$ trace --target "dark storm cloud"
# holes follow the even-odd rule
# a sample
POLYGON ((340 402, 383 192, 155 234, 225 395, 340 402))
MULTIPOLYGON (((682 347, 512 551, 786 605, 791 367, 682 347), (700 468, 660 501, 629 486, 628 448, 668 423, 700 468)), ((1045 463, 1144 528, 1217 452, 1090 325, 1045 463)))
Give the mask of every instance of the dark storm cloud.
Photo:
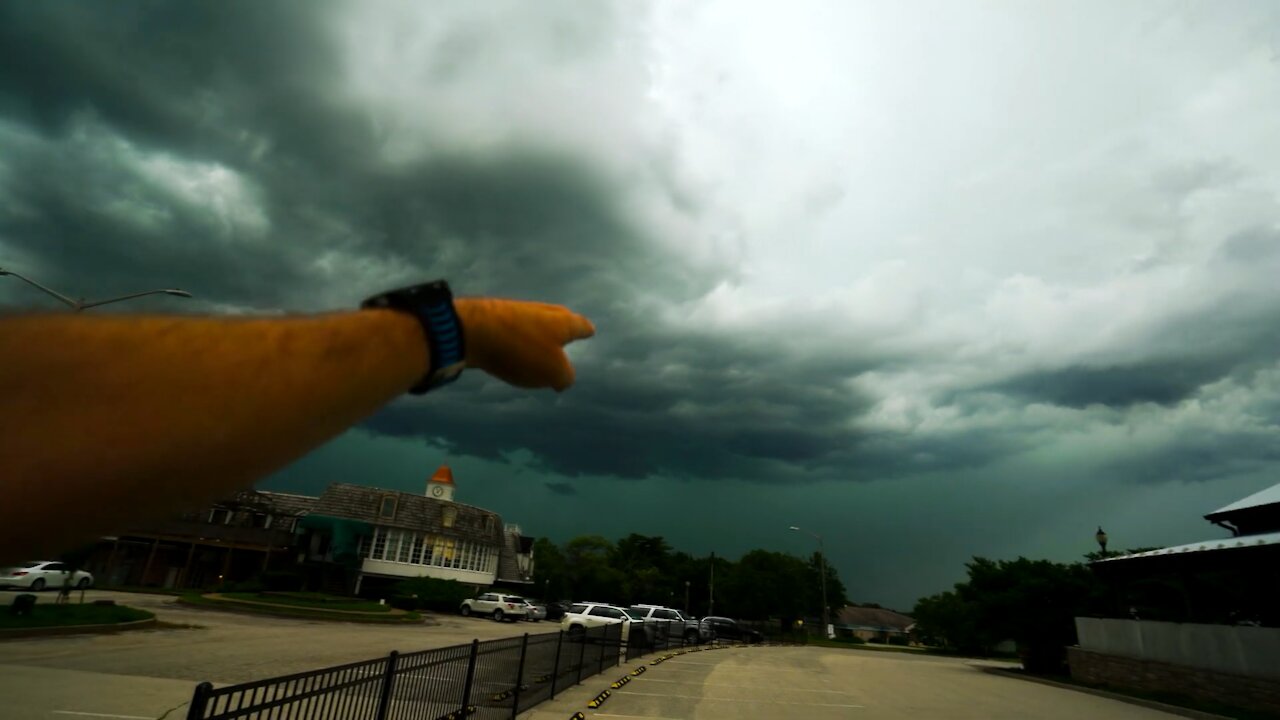
POLYGON ((1071 367, 1021 375, 987 389, 1038 402, 1045 402, 1065 407, 1082 408, 1097 404, 1115 407, 1124 407, 1147 402, 1168 406, 1176 404, 1193 395, 1205 384, 1221 377, 1229 368, 1229 363, 1187 362, 1168 361, 1109 367, 1071 367))
POLYGON ((553 494, 563 496, 570 496, 578 494, 576 486, 568 482, 545 482, 544 487, 553 494))
MULTIPOLYGON (((377 162, 380 140, 366 119, 331 100, 334 49, 319 28, 319 12, 245 3, 214 11, 168 5, 4 7, 0 107, 24 132, 6 163, 16 183, 11 203, 30 211, 0 215, 0 237, 38 258, 50 283, 94 293, 109 287, 146 287, 153 277, 192 290, 203 301, 268 309, 323 307, 382 289, 376 277, 328 275, 313 260, 336 248, 351 260, 372 259, 425 276, 449 276, 461 291, 564 302, 589 315, 600 329, 599 347, 579 364, 580 384, 563 398, 484 392, 479 381, 433 398, 427 408, 408 402, 392 406, 368 423, 373 430, 398 436, 434 438, 455 453, 493 459, 524 447, 543 468, 570 474, 793 479, 805 472, 830 473, 858 440, 841 427, 868 402, 838 387, 875 362, 852 352, 849 358, 797 356, 769 340, 670 329, 642 311, 637 299, 657 295, 669 303, 699 297, 735 269, 698 264, 651 241, 619 207, 628 189, 584 158, 518 144, 487 153, 438 152, 422 160, 392 165, 377 162), (156 156, 232 170, 242 182, 242 201, 262 214, 260 235, 236 226, 138 168, 156 156), (328 287, 336 279, 370 286, 328 287)), ((465 64, 475 37, 463 29, 443 46, 445 67, 465 64)), ((667 197, 688 197, 685 188, 668 186, 667 197)), ((696 200, 677 203, 694 212, 696 200)))
MULTIPOLYGON (((1035 443, 1036 428, 976 421, 1033 402, 1076 408, 1179 404, 1213 382, 1274 358, 1274 303, 1243 288, 1212 316, 1179 317, 1168 335, 1185 338, 1191 351, 1159 345, 1127 362, 1065 363, 937 397, 939 406, 959 409, 957 424, 942 431, 868 430, 862 422, 877 399, 847 383, 868 371, 890 372, 930 359, 834 345, 805 353, 794 340, 825 333, 824 318, 802 318, 770 335, 670 325, 653 315, 655 303, 677 308, 739 273, 729 261, 704 262, 679 249, 686 238, 655 238, 626 202, 644 180, 676 219, 695 218, 707 205, 696 191, 680 184, 660 151, 631 174, 615 172, 590 153, 510 138, 473 150, 443 146, 392 163, 385 158, 393 136, 375 112, 340 95, 344 51, 333 39, 330 4, 224 3, 220 4, 135 3, 9 3, 0 5, 0 248, 32 261, 46 283, 91 297, 166 284, 185 287, 210 308, 230 306, 269 311, 344 308, 394 283, 446 277, 464 294, 492 294, 565 303, 593 318, 600 333, 578 356, 579 384, 566 395, 517 393, 473 376, 424 402, 400 401, 370 420, 365 427, 390 436, 426 439, 460 455, 499 460, 523 448, 543 470, 571 475, 746 479, 775 482, 830 479, 862 480, 977 467, 1035 443), (175 177, 208 176, 210 185, 184 189, 175 177)), ((535 62, 589 64, 612 49, 621 20, 608 4, 549 6, 526 31, 546 36, 535 62)), ((443 83, 482 83, 475 70, 494 49, 494 18, 481 14, 453 22, 428 59, 429 77, 443 83)), ((1275 230, 1261 229, 1231 237, 1218 257, 1225 283, 1247 268, 1270 273, 1278 258, 1275 230)), ((1198 166, 1160 181, 1178 197, 1234 176, 1229 168, 1198 166)), ((1215 456, 1207 449, 1177 462, 1211 469, 1215 456)), ((6 285, 0 297, 16 302, 27 289, 6 285)), ((606 89, 643 96, 646 87, 606 89)))

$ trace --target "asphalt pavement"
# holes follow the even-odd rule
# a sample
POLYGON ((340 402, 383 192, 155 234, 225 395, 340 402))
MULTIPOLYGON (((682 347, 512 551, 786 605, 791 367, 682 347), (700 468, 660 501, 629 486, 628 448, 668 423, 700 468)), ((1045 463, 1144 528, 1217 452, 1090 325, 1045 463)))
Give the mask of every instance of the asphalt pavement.
POLYGON ((692 653, 651 665, 652 658, 619 667, 521 715, 522 720, 564 720, 580 710, 588 720, 776 720, 780 718, 887 720, 1165 720, 1179 716, 1083 693, 988 673, 986 667, 1003 667, 1007 664, 917 655, 812 647, 747 647, 692 653), (618 689, 610 689, 609 684, 642 665, 646 671, 618 689), (612 695, 597 709, 588 708, 586 703, 607 688, 612 695))

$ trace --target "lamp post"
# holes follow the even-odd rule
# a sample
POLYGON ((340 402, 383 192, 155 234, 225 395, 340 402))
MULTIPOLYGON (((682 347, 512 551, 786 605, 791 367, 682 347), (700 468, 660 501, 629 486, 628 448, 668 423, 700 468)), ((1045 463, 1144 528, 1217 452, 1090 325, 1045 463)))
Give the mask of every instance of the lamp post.
POLYGON ((161 294, 187 298, 192 298, 191 294, 184 290, 174 288, 150 290, 92 302, 88 302, 83 299, 74 300, 18 273, 0 268, 0 276, 12 276, 40 290, 72 308, 73 311, 78 312, 89 308, 150 295, 161 294))
POLYGON ((804 530, 796 526, 790 526, 789 530, 805 533, 816 539, 818 543, 820 566, 820 573, 823 611, 822 616, 823 627, 822 634, 825 640, 830 628, 830 619, 827 595, 826 578, 827 573, 826 568, 825 553, 823 543, 823 537, 819 534, 804 530))
POLYGON ((689 614, 690 590, 691 584, 690 580, 686 580, 684 584, 685 584, 685 592, 684 613, 687 617, 689 614))
POLYGON ((1095 539, 1098 544, 1103 555, 1105 555, 1107 551, 1108 534, 1099 526, 1095 535, 1095 539))

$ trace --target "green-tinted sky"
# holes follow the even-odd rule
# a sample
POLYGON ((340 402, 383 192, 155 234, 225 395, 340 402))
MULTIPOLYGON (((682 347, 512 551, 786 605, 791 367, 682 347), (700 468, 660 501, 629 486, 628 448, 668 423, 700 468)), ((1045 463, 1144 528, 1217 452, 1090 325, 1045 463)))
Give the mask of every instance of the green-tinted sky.
MULTIPOLYGON (((1101 523, 1119 546, 1174 544, 1218 535, 1200 515, 1274 482, 1280 443, 1280 284, 1280 9, 1268 2, 1025 3, 565 2, 15 3, 0 4, 0 262, 71 294, 94 297, 159 286, 182 286, 198 296, 181 308, 236 314, 342 309, 381 289, 444 276, 463 294, 495 294, 566 303, 595 320, 599 336, 572 349, 580 383, 565 395, 525 393, 472 374, 440 394, 402 401, 266 482, 269 487, 316 491, 334 479, 416 490, 441 461, 456 468, 461 499, 496 509, 534 535, 660 533, 685 550, 732 555, 753 546, 807 553, 811 540, 785 529, 794 523, 822 533, 854 599, 902 606, 958 580, 969 555, 1078 558, 1101 523)), ((14 281, 0 283, 0 307, 49 307, 48 300, 14 281)), ((141 300, 134 308, 175 309, 180 300, 141 300)))

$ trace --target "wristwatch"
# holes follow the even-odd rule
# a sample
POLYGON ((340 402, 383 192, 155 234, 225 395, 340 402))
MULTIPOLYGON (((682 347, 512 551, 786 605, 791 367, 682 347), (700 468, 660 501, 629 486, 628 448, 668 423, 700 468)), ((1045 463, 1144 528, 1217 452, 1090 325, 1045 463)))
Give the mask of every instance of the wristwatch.
POLYGON ((421 325, 429 348, 430 368, 422 380, 409 390, 413 394, 422 394, 457 380, 465 367, 465 349, 463 328, 453 303, 452 291, 443 279, 390 291, 369 298, 362 302, 361 309, 390 309, 407 313, 415 317, 421 325))

